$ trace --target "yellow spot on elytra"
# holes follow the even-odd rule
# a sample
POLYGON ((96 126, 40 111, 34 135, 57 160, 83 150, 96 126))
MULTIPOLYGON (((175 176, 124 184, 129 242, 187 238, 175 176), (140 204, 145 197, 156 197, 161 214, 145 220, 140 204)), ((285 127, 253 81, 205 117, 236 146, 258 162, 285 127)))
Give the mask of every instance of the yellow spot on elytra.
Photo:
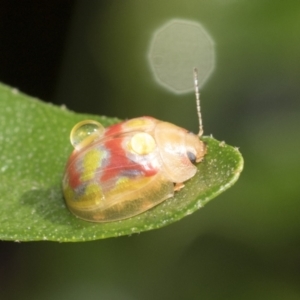
POLYGON ((115 183, 114 187, 108 192, 108 194, 111 198, 113 195, 117 195, 128 189, 128 185, 132 186, 130 184, 130 183, 132 180, 127 177, 120 177, 115 183))
POLYGON ((136 119, 128 120, 126 123, 126 128, 127 126, 133 129, 135 128, 139 129, 144 126, 149 124, 149 120, 142 118, 134 118, 136 119))
POLYGON ((68 185, 65 186, 64 184, 63 189, 64 195, 66 200, 71 201, 69 200, 74 199, 75 195, 75 194, 72 188, 68 185))
POLYGON ((116 183, 113 189, 109 191, 107 195, 108 197, 113 198, 121 194, 125 195, 124 196, 124 201, 128 200, 127 195, 128 193, 132 199, 140 197, 141 189, 152 180, 148 177, 141 177, 133 179, 132 178, 124 177, 120 177, 116 182, 116 183))
POLYGON ((81 176, 81 181, 85 182, 86 181, 93 179, 94 175, 96 170, 99 165, 99 162, 102 160, 103 156, 103 152, 96 149, 94 149, 89 151, 84 155, 83 162, 83 170, 81 176))
POLYGON ((103 194, 99 185, 95 184, 91 184, 86 187, 85 193, 83 197, 84 197, 84 201, 91 201, 95 204, 97 204, 101 203, 103 196, 103 194))
POLYGON ((149 134, 147 133, 137 133, 131 138, 129 147, 136 153, 140 155, 145 155, 150 153, 155 149, 156 145, 154 138, 149 134))
POLYGON ((84 194, 78 198, 76 202, 72 202, 72 206, 77 208, 78 209, 95 209, 95 206, 99 205, 104 199, 104 197, 100 186, 95 183, 86 186, 86 188, 84 194))

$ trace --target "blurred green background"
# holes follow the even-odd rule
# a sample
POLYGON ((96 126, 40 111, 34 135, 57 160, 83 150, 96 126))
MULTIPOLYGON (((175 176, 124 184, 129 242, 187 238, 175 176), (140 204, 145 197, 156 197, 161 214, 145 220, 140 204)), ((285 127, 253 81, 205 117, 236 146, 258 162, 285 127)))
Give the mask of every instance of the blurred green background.
POLYGON ((141 234, 86 243, 66 244, 47 242, 21 243, 0 242, 0 299, 221 299, 300 299, 300 186, 299 182, 300 74, 300 1, 279 1, 239 0, 131 1, 45 1, 24 3, 6 0, 0 2, 0 80, 34 96, 59 104, 66 104, 71 110, 128 118, 144 115, 149 115, 172 122, 197 132, 197 121, 193 94, 175 95, 157 85, 151 73, 146 56, 153 32, 171 18, 180 18, 200 22, 214 38, 216 49, 216 66, 214 72, 201 91, 205 134, 239 147, 245 159, 245 170, 235 186, 211 202, 204 208, 179 222, 162 229, 141 234))

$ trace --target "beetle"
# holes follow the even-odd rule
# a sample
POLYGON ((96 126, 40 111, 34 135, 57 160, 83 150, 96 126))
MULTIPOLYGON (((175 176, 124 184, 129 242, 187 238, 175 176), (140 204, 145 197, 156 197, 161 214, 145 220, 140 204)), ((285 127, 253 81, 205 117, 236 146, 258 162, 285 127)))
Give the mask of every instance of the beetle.
POLYGON ((199 131, 197 135, 173 124, 147 116, 131 119, 105 128, 98 122, 91 120, 82 121, 75 125, 70 134, 71 143, 75 148, 68 160, 63 178, 63 191, 67 207, 76 216, 87 221, 96 222, 109 222, 126 219, 142 213, 171 197, 178 191, 184 187, 184 182, 195 176, 197 169, 196 164, 202 161, 206 153, 206 146, 200 139, 203 133, 202 119, 200 108, 200 96, 198 83, 197 70, 194 68, 194 82, 198 117, 199 121, 199 131))

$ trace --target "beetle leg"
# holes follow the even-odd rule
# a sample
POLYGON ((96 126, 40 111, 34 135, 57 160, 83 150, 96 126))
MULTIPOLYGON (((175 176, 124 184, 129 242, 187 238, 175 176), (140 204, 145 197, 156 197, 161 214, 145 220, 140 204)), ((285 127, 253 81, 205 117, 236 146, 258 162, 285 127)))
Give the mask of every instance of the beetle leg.
POLYGON ((175 183, 174 187, 174 191, 178 191, 181 190, 184 186, 184 184, 182 183, 175 183))

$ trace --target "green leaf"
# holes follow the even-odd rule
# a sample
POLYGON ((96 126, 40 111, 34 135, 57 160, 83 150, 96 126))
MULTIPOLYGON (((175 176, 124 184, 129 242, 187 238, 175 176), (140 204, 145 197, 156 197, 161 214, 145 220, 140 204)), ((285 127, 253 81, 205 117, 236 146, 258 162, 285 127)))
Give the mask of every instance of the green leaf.
POLYGON ((69 111, 65 108, 43 103, 6 86, 0 84, 0 160, 0 239, 20 241, 48 240, 61 242, 80 241, 86 241, 130 234, 158 228, 172 223, 192 213, 203 206, 210 200, 234 184, 243 168, 243 160, 238 150, 210 137, 202 137, 208 148, 208 152, 203 162, 198 165, 198 173, 173 197, 152 209, 135 217, 122 221, 107 223, 91 223, 78 219, 69 212, 64 203, 61 186, 61 182, 66 161, 72 150, 69 140, 69 132, 77 122, 84 119, 94 119, 106 126, 116 123, 117 119, 80 114, 69 111))

